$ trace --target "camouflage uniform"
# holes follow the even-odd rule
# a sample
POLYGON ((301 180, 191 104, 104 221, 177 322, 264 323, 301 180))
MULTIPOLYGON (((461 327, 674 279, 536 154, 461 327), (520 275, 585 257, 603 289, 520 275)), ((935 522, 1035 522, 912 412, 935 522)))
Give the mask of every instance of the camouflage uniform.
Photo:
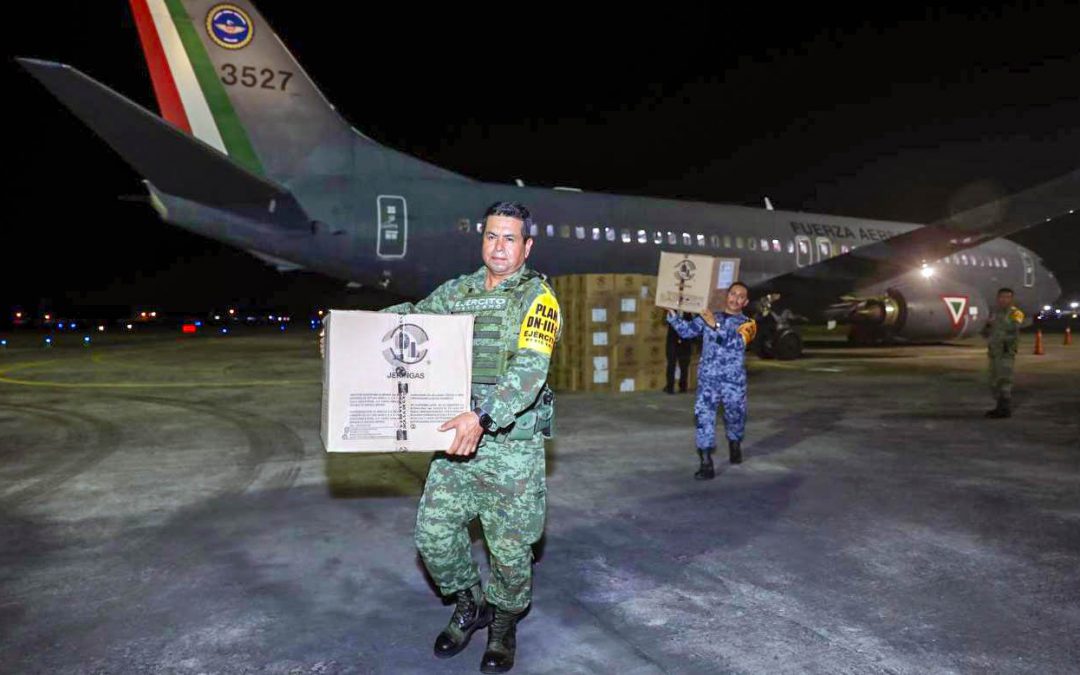
POLYGON ((993 397, 1000 401, 1010 401, 1013 379, 1013 369, 1018 347, 1019 329, 1024 319, 1024 315, 1018 307, 1013 306, 1004 311, 997 309, 991 317, 986 327, 988 331, 989 383, 993 397))
POLYGON ((718 404, 722 402, 726 435, 729 441, 741 442, 744 434, 747 412, 747 383, 745 365, 745 351, 756 330, 756 323, 742 314, 732 315, 724 313, 717 315, 717 327, 713 330, 699 315, 688 321, 677 317, 668 317, 668 323, 685 339, 703 337, 702 354, 699 366, 697 396, 695 403, 696 441, 699 450, 712 450, 716 443, 716 418, 718 404))
POLYGON ((546 384, 551 351, 562 328, 554 293, 540 275, 524 267, 490 292, 485 289, 486 267, 443 284, 424 300, 387 307, 385 312, 445 314, 465 313, 477 315, 474 333, 473 403, 487 411, 498 431, 484 433, 474 456, 465 459, 438 455, 433 458, 417 514, 415 540, 427 568, 444 596, 479 584, 479 571, 471 555, 468 523, 479 516, 491 556, 491 580, 484 592, 489 603, 512 612, 522 612, 531 601, 532 546, 543 534, 546 504, 544 438, 550 437, 554 398, 546 384))

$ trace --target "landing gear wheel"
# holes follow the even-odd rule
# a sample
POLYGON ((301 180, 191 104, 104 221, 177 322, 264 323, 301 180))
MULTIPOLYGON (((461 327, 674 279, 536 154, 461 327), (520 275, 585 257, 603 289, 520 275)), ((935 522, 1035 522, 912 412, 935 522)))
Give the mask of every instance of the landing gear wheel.
POLYGON ((775 341, 774 352, 777 359, 784 360, 792 360, 801 357, 803 345, 802 340, 799 334, 792 330, 788 330, 781 333, 776 337, 775 341))

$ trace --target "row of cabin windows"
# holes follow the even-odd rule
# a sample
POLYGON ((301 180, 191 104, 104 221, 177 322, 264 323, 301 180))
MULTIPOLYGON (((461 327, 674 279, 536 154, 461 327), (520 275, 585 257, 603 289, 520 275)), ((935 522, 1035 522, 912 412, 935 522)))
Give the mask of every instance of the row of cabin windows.
POLYGON ((947 264, 969 266, 1003 268, 1008 268, 1008 262, 1006 258, 994 256, 977 256, 973 254, 961 253, 944 257, 941 261, 947 264))
MULTIPOLYGON (((638 230, 634 233, 625 227, 618 232, 613 227, 593 227, 562 225, 557 227, 552 224, 543 225, 533 224, 530 229, 530 236, 539 237, 542 231, 546 237, 574 238, 582 240, 589 238, 596 241, 631 243, 635 241, 640 244, 671 245, 696 246, 700 248, 729 248, 794 253, 797 245, 801 256, 810 256, 810 239, 788 240, 783 246, 779 239, 773 239, 711 234, 697 234, 655 231, 638 230)), ((960 252, 941 259, 948 264, 984 267, 1007 268, 1009 264, 1005 258, 970 255, 960 252)), ((834 253, 831 241, 818 239, 819 258, 831 257, 834 253)), ((854 245, 840 244, 839 254, 845 254, 855 249, 854 245)), ((469 221, 463 218, 459 223, 459 230, 468 231, 469 221)), ((483 232, 483 223, 477 222, 475 226, 477 232, 483 232)))
MULTIPOLYGON (((780 253, 785 251, 790 254, 795 252, 795 241, 789 240, 784 244, 778 239, 760 238, 714 234, 710 235, 656 231, 639 230, 635 231, 624 228, 619 231, 611 227, 594 227, 547 224, 543 226, 532 224, 529 234, 533 237, 545 236, 586 240, 631 243, 635 241, 640 244, 669 245, 696 246, 700 248, 731 248, 780 253)), ((809 242, 799 240, 800 252, 809 253, 809 242)), ((459 224, 459 230, 468 232, 469 222, 463 219, 459 224)), ((831 244, 825 244, 822 253, 827 256, 833 254, 831 244)), ((845 254, 856 247, 841 244, 840 252, 845 254)), ((476 222, 475 227, 477 234, 483 231, 483 222, 476 222)))

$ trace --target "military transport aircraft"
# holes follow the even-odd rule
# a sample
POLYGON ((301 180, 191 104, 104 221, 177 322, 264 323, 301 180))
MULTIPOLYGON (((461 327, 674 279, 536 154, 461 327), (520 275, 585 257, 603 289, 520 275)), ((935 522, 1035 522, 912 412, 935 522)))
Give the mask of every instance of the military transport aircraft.
POLYGON ((771 314, 780 319, 765 353, 788 359, 801 353, 801 339, 784 317, 797 316, 850 324, 871 336, 916 341, 972 336, 984 322, 998 286, 1014 287, 1019 305, 1032 309, 1054 301, 1061 291, 1055 279, 1030 250, 999 237, 1080 209, 1080 171, 927 226, 777 210, 480 182, 385 147, 350 127, 321 94, 251 3, 244 0, 130 0, 161 113, 159 117, 68 65, 24 58, 19 62, 68 108, 118 152, 144 179, 153 206, 166 222, 246 250, 282 270, 305 268, 353 282, 376 285, 404 295, 419 295, 476 265, 477 216, 494 200, 513 199, 527 203, 537 218, 532 235, 543 240, 530 262, 549 275, 594 272, 655 273, 662 249, 741 258, 741 277, 758 297, 780 294, 771 314))

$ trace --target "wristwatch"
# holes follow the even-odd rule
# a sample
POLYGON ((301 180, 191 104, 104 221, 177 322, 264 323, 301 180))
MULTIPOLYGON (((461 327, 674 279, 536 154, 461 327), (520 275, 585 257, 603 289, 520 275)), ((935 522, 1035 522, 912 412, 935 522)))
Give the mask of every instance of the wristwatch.
POLYGON ((478 417, 481 427, 486 431, 494 431, 494 422, 490 415, 481 407, 478 406, 472 410, 478 417))

